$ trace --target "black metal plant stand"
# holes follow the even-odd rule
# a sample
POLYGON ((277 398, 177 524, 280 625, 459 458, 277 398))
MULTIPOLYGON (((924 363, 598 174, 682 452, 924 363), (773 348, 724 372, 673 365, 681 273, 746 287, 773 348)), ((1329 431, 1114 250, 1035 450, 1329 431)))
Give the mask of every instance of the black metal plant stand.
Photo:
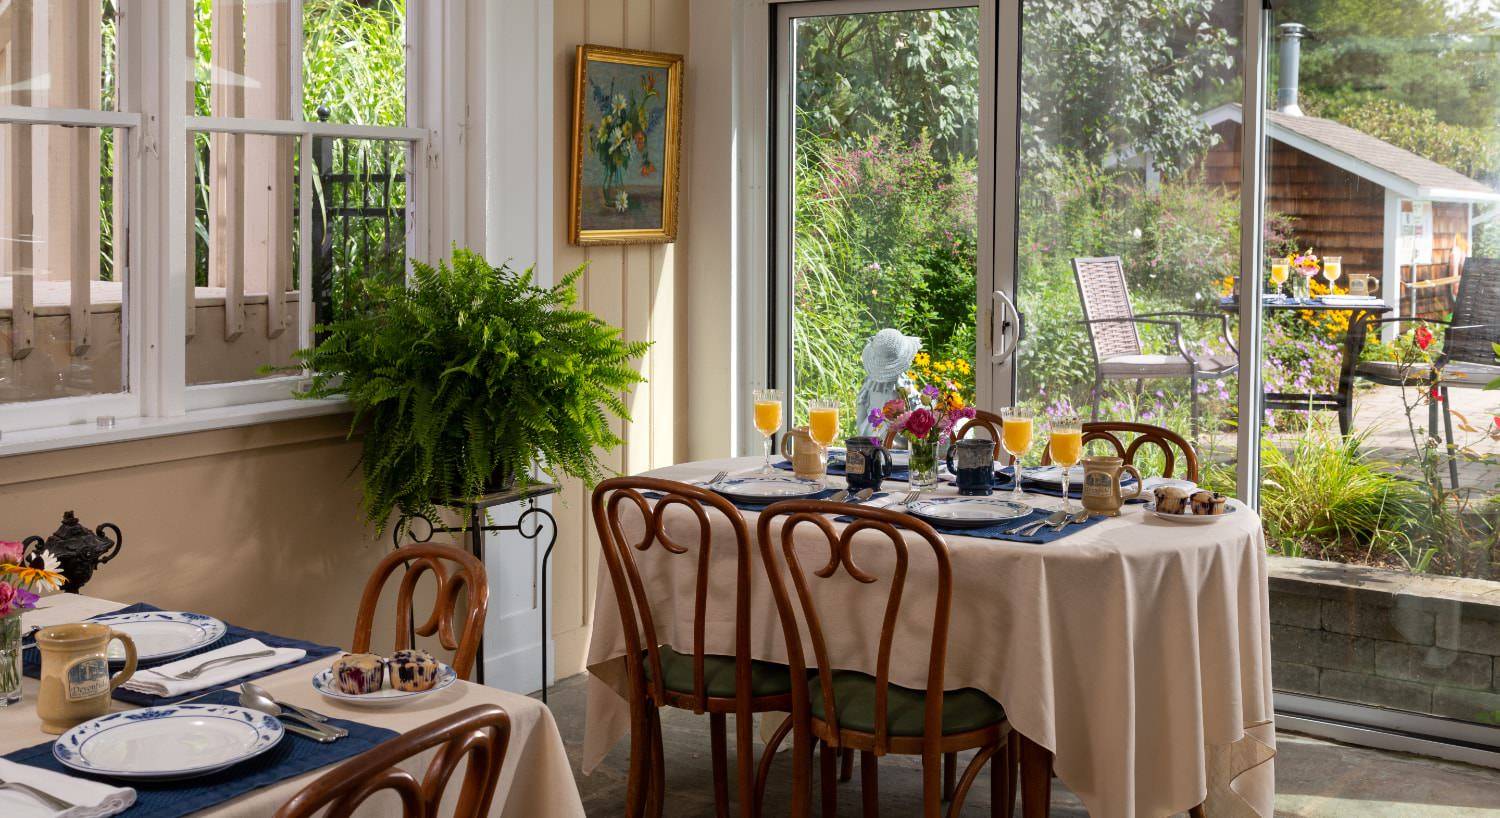
MULTIPOLYGON (((544 528, 550 529, 550 536, 543 554, 539 578, 542 634, 541 651, 542 700, 546 704, 548 696, 549 661, 548 657, 549 613, 547 569, 558 534, 556 521, 552 514, 537 502, 542 497, 558 493, 561 488, 554 484, 531 484, 524 487, 484 495, 471 502, 458 503, 452 506, 467 513, 467 527, 440 527, 423 515, 402 516, 393 532, 394 545, 399 549, 402 533, 408 534, 414 542, 428 542, 434 534, 474 532, 469 538, 472 554, 483 562, 483 533, 515 531, 533 542, 538 542, 544 528), (527 506, 518 516, 515 523, 507 525, 490 525, 485 522, 486 513, 489 509, 524 502, 527 506), (418 518, 426 523, 427 533, 419 537, 410 523, 418 518)), ((482 628, 481 630, 475 681, 483 685, 486 653, 482 628)))

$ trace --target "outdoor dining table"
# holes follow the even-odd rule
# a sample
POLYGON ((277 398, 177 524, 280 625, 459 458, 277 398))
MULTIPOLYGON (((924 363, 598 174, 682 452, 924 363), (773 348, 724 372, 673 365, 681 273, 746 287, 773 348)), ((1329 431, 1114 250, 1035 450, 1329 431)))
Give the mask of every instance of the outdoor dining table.
MULTIPOLYGON (((1122 514, 1045 545, 946 534, 954 580, 945 683, 949 689, 976 688, 1001 703, 1014 730, 1054 754, 1054 771, 1096 818, 1159 818, 1203 803, 1215 818, 1272 816, 1274 737, 1266 562, 1260 519, 1238 504, 1234 513, 1208 524, 1189 525, 1156 519, 1140 505, 1126 505, 1122 514)), ((601 562, 589 659, 588 719, 582 767, 590 771, 629 729, 623 632, 611 583, 601 562)), ((845 612, 838 625, 825 621, 825 639, 838 667, 873 673, 884 595, 850 593, 852 580, 845 584, 819 583, 820 608, 845 612)), ((691 650, 696 557, 676 560, 657 547, 635 556, 652 595, 658 638, 680 650, 691 650)), ((925 687, 929 630, 918 612, 932 610, 934 562, 912 548, 902 612, 910 627, 897 627, 890 682, 915 689, 925 687)), ((735 631, 732 527, 714 518, 710 590, 704 646, 709 653, 732 654, 735 631)), ((784 663, 788 657, 758 549, 753 549, 751 625, 753 658, 784 663)), ((749 473, 761 462, 755 457, 681 464, 647 473, 651 477, 700 482, 723 470, 749 473)), ((697 519, 679 505, 664 516, 668 533, 679 543, 697 542, 697 519)), ((645 531, 637 514, 623 515, 626 540, 638 541, 645 531)), ((898 502, 907 486, 893 482, 876 505, 898 502)), ((860 561, 865 570, 884 576, 877 548, 860 561)), ((1032 504, 1055 508, 1059 498, 1032 495, 1032 504)))
MULTIPOLYGON (((528 697, 462 681, 419 702, 395 708, 370 709, 345 706, 316 694, 310 679, 332 663, 331 656, 255 680, 278 700, 313 708, 333 718, 352 720, 402 733, 451 713, 480 704, 495 704, 504 708, 510 716, 511 731, 491 816, 513 818, 585 815, 559 731, 551 713, 541 702, 528 697)), ((330 767, 279 781, 196 814, 216 818, 272 816, 285 802, 330 767)), ((21 705, 0 708, 0 756, 56 738, 43 732, 36 711, 38 680, 25 678, 21 705)), ((37 609, 23 614, 22 629, 78 621, 124 608, 124 604, 71 593, 42 598, 37 609)), ((361 816, 401 816, 400 799, 378 795, 361 807, 361 816)), ((433 749, 407 760, 401 766, 420 780, 437 750, 433 749)), ((444 814, 449 814, 457 798, 460 770, 448 789, 444 814)), ((135 709, 117 700, 111 702, 112 711, 135 709)), ((288 735, 282 741, 300 740, 288 735)))

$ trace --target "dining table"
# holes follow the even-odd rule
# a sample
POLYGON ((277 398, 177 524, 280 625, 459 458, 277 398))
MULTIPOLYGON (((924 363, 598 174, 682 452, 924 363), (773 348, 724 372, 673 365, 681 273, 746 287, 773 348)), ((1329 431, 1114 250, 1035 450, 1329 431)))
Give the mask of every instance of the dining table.
MULTIPOLYGON (((348 720, 402 734, 446 715, 480 704, 497 704, 508 713, 512 730, 490 815, 499 818, 575 817, 585 815, 559 730, 549 708, 529 697, 460 680, 419 700, 387 708, 349 706, 322 696, 311 686, 313 677, 333 664, 334 654, 255 679, 256 683, 279 701, 314 709, 336 720, 348 720)), ((296 793, 335 765, 279 780, 194 814, 216 818, 271 816, 296 793)), ((39 681, 24 677, 21 703, 0 709, 0 757, 57 738, 42 731, 36 708, 39 681)), ((66 593, 42 597, 35 609, 22 614, 23 633, 33 625, 47 626, 79 621, 120 610, 125 604, 95 597, 66 593)), ((401 816, 400 799, 378 795, 361 807, 360 816, 401 816)), ((400 766, 421 780, 437 748, 404 760, 400 766)), ((449 785, 443 814, 449 814, 458 795, 461 770, 449 785)), ((148 817, 139 803, 121 814, 123 818, 148 817)), ((110 711, 134 710, 137 706, 112 699, 110 711)), ((289 734, 282 741, 303 741, 289 734)))
MULTIPOLYGON (((1096 818, 1154 818, 1180 813, 1201 803, 1214 818, 1273 816, 1275 749, 1265 542, 1256 512, 1232 499, 1231 514, 1194 525, 1157 518, 1142 503, 1127 503, 1119 514, 1042 543, 944 533, 952 568, 952 611, 944 680, 947 689, 976 688, 1000 702, 1014 731, 1052 754, 1053 770, 1096 818)), ((583 772, 591 771, 629 730, 624 632, 606 567, 601 559, 590 650, 583 772)), ((873 673, 884 599, 831 580, 817 584, 818 608, 843 612, 836 622, 823 621, 828 650, 838 668, 873 673)), ((696 557, 680 561, 659 547, 635 555, 650 595, 659 640, 680 650, 692 650, 696 557)), ((901 612, 911 623, 895 630, 890 683, 917 689, 925 688, 930 629, 915 612, 932 610, 937 563, 929 551, 912 548, 901 612)), ((707 653, 732 655, 735 635, 733 526, 719 515, 710 515, 712 549, 704 645, 707 653)), ((752 545, 750 621, 753 659, 787 663, 784 638, 759 550, 752 545)), ((762 461, 752 457, 684 463, 648 472, 646 476, 690 482, 754 472, 762 461)), ((663 515, 667 533, 678 543, 698 542, 698 518, 678 503, 663 515)), ((907 484, 887 481, 870 505, 898 505, 906 498, 907 484)), ((639 541, 646 525, 637 513, 625 513, 621 521, 627 541, 639 541)), ((895 562, 870 549, 860 565, 878 577, 895 562)), ((1033 493, 1026 500, 1041 509, 1057 509, 1061 498, 1033 493)), ((951 483, 924 492, 923 498, 956 494, 951 483)), ((753 533, 759 512, 739 506, 753 533)))

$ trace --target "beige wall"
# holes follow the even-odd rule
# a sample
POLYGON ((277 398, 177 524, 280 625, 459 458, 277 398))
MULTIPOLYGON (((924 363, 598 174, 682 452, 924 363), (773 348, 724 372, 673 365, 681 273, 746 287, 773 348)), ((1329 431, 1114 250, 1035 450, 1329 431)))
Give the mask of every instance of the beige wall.
POLYGON ((164 608, 202 611, 245 626, 341 645, 349 644, 361 588, 373 565, 389 549, 389 539, 376 537, 361 521, 357 473, 358 443, 343 440, 348 416, 334 416, 5 458, 0 473, 0 539, 54 532, 64 511, 73 509, 90 528, 108 520, 121 527, 125 541, 119 557, 102 567, 85 589, 88 594, 129 602, 146 601, 164 608))
MULTIPOLYGON (((685 223, 676 244, 578 248, 567 243, 565 212, 572 141, 574 51, 578 44, 593 44, 686 54, 688 46, 688 0, 557 0, 554 6, 555 94, 553 191, 557 212, 554 248, 556 268, 560 273, 587 262, 590 266, 580 286, 582 305, 613 325, 622 327, 627 338, 654 342, 640 366, 648 381, 628 396, 633 420, 618 427, 627 444, 604 458, 607 467, 631 474, 677 461, 687 435, 682 419, 685 349, 679 342, 679 316, 685 303, 687 248, 692 241, 685 223)), ((553 557, 554 606, 557 672, 559 677, 582 669, 589 631, 598 548, 587 512, 588 496, 579 483, 570 482, 556 507, 561 536, 553 557)), ((690 115, 685 123, 681 191, 687 194, 693 141, 690 115)), ((693 205, 685 194, 680 207, 685 215, 693 205)), ((693 70, 689 63, 684 83, 693 83, 693 70)))

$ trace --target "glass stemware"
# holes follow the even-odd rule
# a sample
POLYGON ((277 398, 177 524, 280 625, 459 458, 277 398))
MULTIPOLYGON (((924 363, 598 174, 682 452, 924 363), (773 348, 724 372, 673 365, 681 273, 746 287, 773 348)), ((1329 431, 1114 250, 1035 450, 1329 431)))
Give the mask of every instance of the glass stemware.
POLYGON ((1002 423, 1002 448, 1014 458, 1013 470, 1014 482, 1010 498, 1018 502, 1024 502, 1023 478, 1023 458, 1031 446, 1034 424, 1033 412, 1023 407, 1013 406, 1001 409, 1002 423))
POLYGON ((1082 439, 1081 420, 1077 415, 1067 414, 1052 420, 1049 444, 1049 453, 1052 463, 1061 468, 1061 486, 1063 498, 1062 511, 1070 513, 1074 510, 1070 495, 1069 474, 1070 468, 1078 463, 1082 455, 1082 439))
POLYGON ((782 419, 782 399, 780 391, 776 389, 758 389, 753 392, 754 408, 754 421, 756 429, 764 436, 764 463, 760 474, 770 474, 774 471, 771 462, 773 436, 779 430, 782 419))

